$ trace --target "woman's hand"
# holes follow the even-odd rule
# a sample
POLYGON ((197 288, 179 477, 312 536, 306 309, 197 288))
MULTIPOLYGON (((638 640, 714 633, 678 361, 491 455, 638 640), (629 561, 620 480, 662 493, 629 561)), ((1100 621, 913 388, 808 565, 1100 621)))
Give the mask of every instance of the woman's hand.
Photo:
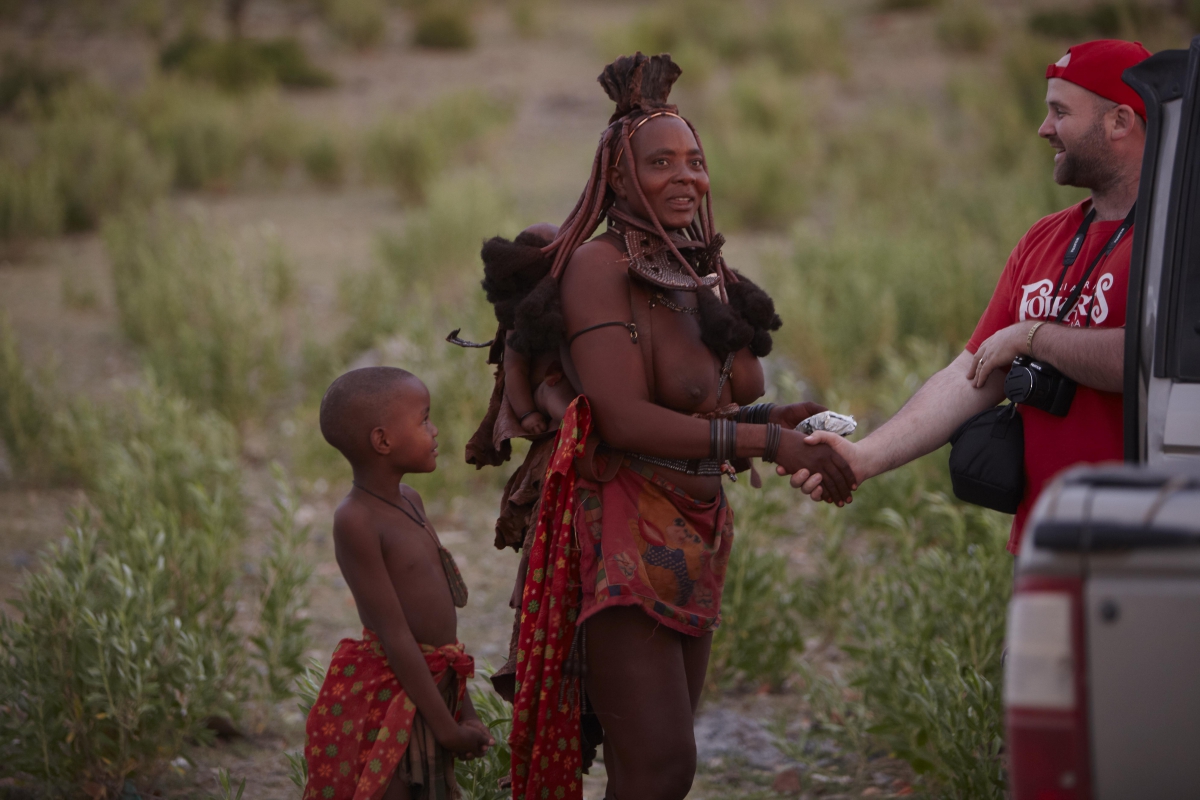
POLYGON ((841 506, 852 501, 852 491, 857 488, 857 481, 853 471, 842 456, 827 444, 808 443, 803 435, 793 430, 785 429, 782 433, 782 438, 776 460, 777 468, 785 474, 794 474, 806 469, 812 477, 821 475, 822 494, 829 500, 841 506))
POLYGON ((803 402, 785 405, 779 405, 771 410, 769 421, 780 425, 786 429, 793 430, 802 421, 814 415, 829 410, 820 404, 809 402, 803 402))

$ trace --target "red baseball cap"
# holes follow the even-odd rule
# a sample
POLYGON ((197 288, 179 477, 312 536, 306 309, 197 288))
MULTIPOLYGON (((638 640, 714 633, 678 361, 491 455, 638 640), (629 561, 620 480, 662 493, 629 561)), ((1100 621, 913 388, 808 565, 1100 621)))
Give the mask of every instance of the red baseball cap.
POLYGON ((1097 40, 1073 46, 1059 61, 1047 67, 1046 78, 1060 78, 1080 86, 1113 102, 1129 106, 1145 120, 1146 114, 1144 102, 1134 89, 1122 81, 1122 73, 1128 68, 1149 57, 1151 53, 1139 43, 1120 40, 1097 40))

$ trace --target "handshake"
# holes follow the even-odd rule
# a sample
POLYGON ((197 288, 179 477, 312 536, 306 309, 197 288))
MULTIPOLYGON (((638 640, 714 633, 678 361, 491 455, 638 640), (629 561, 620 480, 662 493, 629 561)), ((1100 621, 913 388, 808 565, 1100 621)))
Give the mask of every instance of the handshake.
POLYGON ((815 403, 799 403, 777 408, 772 420, 784 427, 783 436, 776 459, 776 470, 779 475, 791 475, 791 484, 817 500, 823 500, 841 506, 852 501, 852 492, 858 488, 859 481, 851 462, 853 446, 843 438, 855 430, 856 424, 852 417, 833 412, 815 403))

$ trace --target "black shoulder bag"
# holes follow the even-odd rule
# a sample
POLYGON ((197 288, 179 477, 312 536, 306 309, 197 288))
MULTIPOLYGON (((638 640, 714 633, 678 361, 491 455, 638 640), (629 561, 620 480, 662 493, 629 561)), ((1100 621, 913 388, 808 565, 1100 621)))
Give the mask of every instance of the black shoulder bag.
MULTIPOLYGON (((951 450, 949 466, 954 494, 960 500, 1010 514, 1015 514, 1023 498, 1025 486, 1023 421, 1014 401, 984 411, 968 419, 950 437, 951 450)), ((1131 209, 1125 219, 1087 269, 1055 318, 1055 323, 1061 323, 1077 302, 1085 284, 1098 264, 1109 254, 1132 225, 1135 211, 1131 209)), ((1051 298, 1057 298, 1067 272, 1078 256, 1096 212, 1093 208, 1086 216, 1063 257, 1063 268, 1051 298)))

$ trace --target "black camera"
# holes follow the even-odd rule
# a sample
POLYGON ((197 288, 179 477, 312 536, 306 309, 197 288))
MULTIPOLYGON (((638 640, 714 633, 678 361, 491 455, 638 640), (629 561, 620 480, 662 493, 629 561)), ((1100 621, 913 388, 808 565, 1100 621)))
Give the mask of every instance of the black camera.
POLYGON ((1004 388, 1006 396, 1013 402, 1028 405, 1056 416, 1065 417, 1072 403, 1076 389, 1076 383, 1049 364, 1033 360, 1025 356, 1017 356, 1013 361, 1005 380, 1004 388))

